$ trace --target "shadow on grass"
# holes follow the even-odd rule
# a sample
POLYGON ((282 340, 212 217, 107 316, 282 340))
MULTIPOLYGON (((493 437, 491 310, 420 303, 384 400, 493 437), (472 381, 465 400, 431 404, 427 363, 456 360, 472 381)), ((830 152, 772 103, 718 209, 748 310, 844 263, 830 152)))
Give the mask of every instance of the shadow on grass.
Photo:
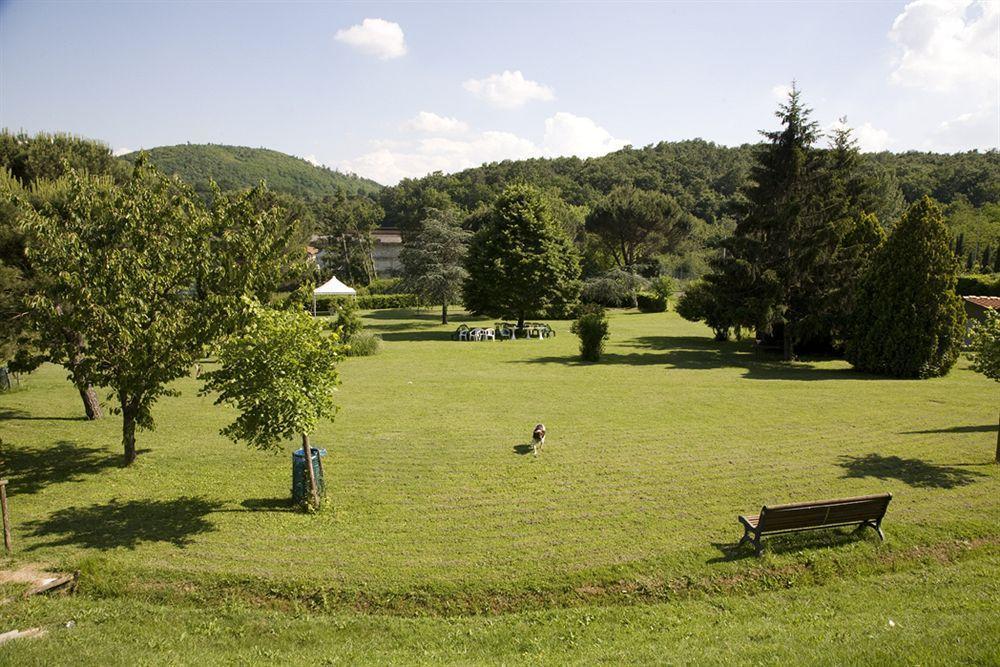
POLYGON ((369 330, 378 333, 386 341, 409 341, 413 342, 426 341, 451 341, 451 331, 418 331, 412 330, 408 331, 388 332, 384 330, 373 328, 369 330))
POLYGON ((970 484, 978 478, 988 477, 984 474, 959 467, 933 464, 919 459, 905 459, 895 456, 886 457, 873 453, 863 456, 841 456, 840 466, 845 469, 844 478, 864 478, 871 477, 886 481, 892 479, 901 481, 913 487, 949 489, 970 484))
POLYGON ((16 449, 6 443, 0 444, 0 468, 10 480, 9 490, 11 494, 34 494, 49 486, 69 482, 80 482, 84 476, 98 473, 106 469, 122 466, 122 455, 115 455, 102 448, 80 446, 68 441, 60 441, 51 446, 43 449, 16 449))
POLYGON ((512 447, 515 454, 521 455, 525 455, 534 453, 533 445, 529 444, 519 444, 512 447))
MULTIPOLYGON (((683 336, 644 336, 632 340, 627 346, 641 349, 646 351, 631 353, 604 353, 599 364, 617 364, 638 366, 657 365, 678 369, 701 370, 724 368, 741 368, 745 370, 743 377, 750 379, 811 381, 826 380, 864 380, 887 379, 842 368, 822 368, 807 362, 784 362, 776 354, 754 349, 750 341, 717 342, 707 337, 683 336)), ((561 357, 550 356, 514 361, 512 363, 560 363, 568 365, 592 365, 573 355, 561 357)), ((827 361, 828 357, 814 357, 811 361, 827 361)))
POLYGON ((35 416, 21 410, 13 409, 0 410, 0 421, 9 420, 51 421, 87 421, 87 418, 83 415, 71 417, 64 416, 52 417, 43 417, 35 416))
POLYGON ((33 537, 49 538, 44 542, 31 546, 29 550, 51 546, 72 545, 101 550, 122 547, 134 549, 142 542, 168 542, 181 547, 190 543, 192 536, 216 530, 205 516, 219 508, 219 503, 195 497, 182 497, 171 500, 136 500, 124 502, 112 501, 80 508, 70 507, 57 511, 45 519, 30 522, 26 525, 33 537))
POLYGON ((296 507, 291 497, 271 498, 247 499, 241 502, 241 506, 248 511, 261 512, 269 512, 294 511, 296 507))
POLYGON ((959 426, 937 429, 906 431, 900 433, 902 434, 926 434, 949 433, 982 433, 995 432, 1000 428, 997 423, 973 426, 959 426))
MULTIPOLYGON (((364 319, 381 321, 404 320, 417 320, 440 325, 441 311, 439 306, 438 308, 416 309, 390 309, 370 311, 363 316, 364 319)), ((453 314, 449 313, 449 324, 453 321, 457 324, 464 321, 469 321, 474 318, 463 313, 453 314)), ((412 322, 406 326, 413 326, 412 322)))
MULTIPOLYGON (((874 530, 865 529, 860 531, 850 528, 836 528, 768 536, 764 535, 762 541, 766 552, 778 554, 789 553, 809 549, 830 549, 869 539, 874 535, 877 542, 879 540, 874 530)), ((708 560, 708 564, 736 561, 756 557, 754 547, 750 544, 739 545, 739 541, 728 543, 711 543, 722 555, 708 560)))

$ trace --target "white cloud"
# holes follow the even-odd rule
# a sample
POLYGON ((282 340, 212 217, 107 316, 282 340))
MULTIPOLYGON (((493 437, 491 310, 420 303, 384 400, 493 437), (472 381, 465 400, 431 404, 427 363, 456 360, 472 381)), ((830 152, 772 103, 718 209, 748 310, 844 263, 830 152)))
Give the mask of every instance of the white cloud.
POLYGON ((310 163, 315 166, 320 167, 324 165, 314 154, 310 154, 303 157, 304 160, 310 163))
POLYGON ((900 85, 940 92, 962 91, 987 97, 995 96, 1000 76, 1000 3, 990 0, 917 0, 908 4, 894 22, 888 37, 900 47, 891 76, 892 82, 900 85))
POLYGON ((591 157, 603 155, 623 147, 629 142, 615 138, 606 130, 589 118, 577 116, 566 112, 558 112, 553 117, 546 119, 543 143, 546 154, 557 156, 575 155, 579 157, 591 157))
POLYGON ((978 107, 975 111, 964 113, 942 122, 932 133, 926 147, 932 150, 952 152, 976 149, 987 150, 1000 148, 1000 108, 994 104, 987 103, 978 107))
POLYGON ((838 119, 827 127, 827 134, 845 127, 851 127, 852 131, 852 136, 856 141, 861 152, 880 152, 889 149, 892 142, 888 131, 874 127, 870 122, 866 122, 858 127, 852 127, 838 119))
POLYGON ((452 117, 443 117, 431 112, 421 111, 413 118, 403 124, 402 129, 427 134, 445 135, 462 134, 468 131, 468 125, 464 122, 452 117))
POLYGON ((785 102, 792 90, 791 86, 783 84, 777 84, 770 89, 773 97, 781 102, 785 102))
POLYGON ((386 60, 400 57, 406 54, 407 50, 403 32, 399 24, 378 18, 365 18, 361 24, 337 31, 335 39, 348 45, 365 54, 374 56, 382 60, 386 60))
POLYGON ((120 147, 113 150, 112 153, 116 157, 125 155, 134 152, 134 149, 125 147, 120 147))
POLYGON ((547 86, 525 78, 520 70, 510 71, 506 70, 500 74, 494 74, 482 79, 469 79, 463 83, 464 89, 471 93, 476 97, 484 100, 497 107, 507 109, 518 108, 533 100, 548 101, 555 99, 554 91, 547 86))
POLYGON ((531 158, 576 155, 582 157, 601 155, 622 147, 626 142, 615 138, 591 119, 560 111, 545 121, 543 137, 541 144, 508 132, 494 131, 477 132, 462 138, 435 136, 404 142, 385 140, 373 142, 373 150, 354 159, 343 161, 337 166, 344 171, 353 172, 385 184, 394 184, 404 178, 421 176, 434 171, 453 172, 490 162, 531 158))

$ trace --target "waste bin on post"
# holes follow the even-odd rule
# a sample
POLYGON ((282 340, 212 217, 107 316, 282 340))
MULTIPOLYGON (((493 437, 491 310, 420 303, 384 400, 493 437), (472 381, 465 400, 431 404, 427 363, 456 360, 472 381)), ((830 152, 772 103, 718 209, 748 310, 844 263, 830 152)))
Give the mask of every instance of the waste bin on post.
MULTIPOLYGON (((310 489, 308 473, 306 468, 305 457, 303 449, 299 449, 292 453, 292 498, 295 503, 304 503, 310 498, 310 489)), ((310 447, 313 470, 316 478, 317 488, 320 496, 323 497, 325 486, 319 456, 326 456, 326 450, 310 447)))

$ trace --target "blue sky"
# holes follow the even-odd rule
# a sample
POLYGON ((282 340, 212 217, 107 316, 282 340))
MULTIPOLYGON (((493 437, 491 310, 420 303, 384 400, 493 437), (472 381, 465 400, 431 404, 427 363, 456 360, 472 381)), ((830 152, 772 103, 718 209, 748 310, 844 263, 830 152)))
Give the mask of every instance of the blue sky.
POLYGON ((208 142, 269 147, 388 183, 434 170, 452 171, 496 159, 554 155, 598 155, 622 146, 698 137, 730 145, 756 140, 756 131, 774 126, 772 114, 784 88, 795 78, 825 129, 845 114, 864 150, 955 150, 996 148, 1000 140, 1000 1, 919 0, 915 2, 516 3, 181 3, 1 2, 0 7, 0 126, 30 131, 66 131, 103 140, 117 150, 190 142, 208 142))

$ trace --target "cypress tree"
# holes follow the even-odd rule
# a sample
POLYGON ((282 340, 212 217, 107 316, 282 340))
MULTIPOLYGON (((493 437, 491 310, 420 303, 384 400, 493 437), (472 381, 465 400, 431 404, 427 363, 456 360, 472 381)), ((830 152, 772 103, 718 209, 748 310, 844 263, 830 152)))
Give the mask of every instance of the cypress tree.
POLYGON ((994 254, 992 268, 992 273, 1000 273, 1000 245, 997 250, 994 254))
POLYGON ((960 258, 964 256, 964 231, 958 235, 958 236, 955 242, 954 251, 956 258, 960 258))
POLYGON ((971 273, 975 270, 976 260, 976 254, 974 250, 970 250, 967 257, 966 261, 965 266, 966 271, 971 273))
POLYGON ((983 252, 980 262, 980 268, 983 273, 990 273, 992 269, 992 249, 991 245, 987 244, 983 252))
POLYGON ((898 377, 921 378, 945 375, 955 363, 963 340, 965 315, 961 299, 955 293, 957 267, 954 256, 949 248, 948 235, 940 209, 931 199, 926 196, 913 204, 874 257, 870 268, 861 282, 852 323, 852 336, 847 347, 848 360, 859 370, 898 377))

